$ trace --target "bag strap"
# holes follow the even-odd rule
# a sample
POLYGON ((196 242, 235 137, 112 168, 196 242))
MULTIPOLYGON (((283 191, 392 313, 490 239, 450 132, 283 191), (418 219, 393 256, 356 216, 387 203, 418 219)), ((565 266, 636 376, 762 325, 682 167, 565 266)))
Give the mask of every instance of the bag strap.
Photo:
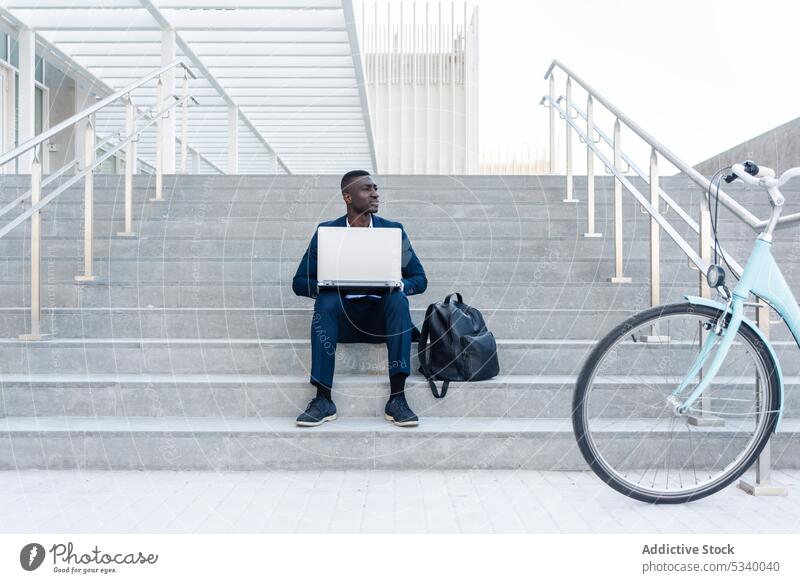
POLYGON ((420 338, 418 342, 418 355, 420 366, 425 377, 435 398, 442 398, 446 395, 449 381, 444 381, 441 393, 440 394, 432 377, 430 370, 426 361, 425 351, 429 337, 429 327, 430 329, 429 318, 435 305, 431 304, 427 308, 422 327, 420 338))
POLYGON ((429 334, 429 319, 435 304, 431 304, 427 308, 422 327, 420 337, 418 341, 418 357, 420 362, 420 366, 425 377, 430 382, 431 374, 427 362, 426 363, 425 350, 428 342, 429 334))
POLYGON ((456 295, 459 303, 463 303, 462 295, 458 292, 454 292, 447 295, 443 303, 445 304, 449 304, 451 296, 456 295))
POLYGON ((436 392, 433 393, 436 398, 444 398, 447 393, 450 381, 449 380, 445 380, 442 385, 441 394, 436 394, 436 392))

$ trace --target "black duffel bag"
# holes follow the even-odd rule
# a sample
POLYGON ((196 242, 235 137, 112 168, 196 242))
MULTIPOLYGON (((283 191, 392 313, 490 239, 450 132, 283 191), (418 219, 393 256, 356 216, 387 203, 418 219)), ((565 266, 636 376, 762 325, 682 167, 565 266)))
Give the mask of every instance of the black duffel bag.
POLYGON ((496 342, 492 333, 487 329, 483 316, 479 310, 463 303, 461 293, 451 293, 441 302, 429 305, 427 309, 418 344, 419 370, 428 381, 433 395, 439 399, 446 395, 450 381, 477 381, 492 378, 499 373, 496 342), (444 380, 440 394, 434 380, 444 380), (457 295, 457 301, 449 301, 452 295, 457 295))

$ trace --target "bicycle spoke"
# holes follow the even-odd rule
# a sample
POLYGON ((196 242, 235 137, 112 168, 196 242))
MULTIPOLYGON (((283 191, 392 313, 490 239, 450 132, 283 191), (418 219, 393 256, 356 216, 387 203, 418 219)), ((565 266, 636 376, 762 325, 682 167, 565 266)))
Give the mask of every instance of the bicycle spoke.
MULTIPOLYGON (((693 443, 691 425, 687 423, 686 425, 690 443, 690 454, 695 451, 693 443)), ((689 455, 692 465, 692 469, 695 480, 697 483, 697 475, 695 463, 694 459, 694 455, 689 455)))
MULTIPOLYGON (((710 308, 694 308, 686 311, 662 312, 653 319, 643 319, 606 347, 596 361, 584 392, 581 406, 583 433, 592 458, 612 481, 625 486, 625 491, 649 493, 655 500, 712 486, 740 468, 763 434, 760 429, 774 411, 764 403, 765 392, 754 391, 752 386, 768 382, 761 355, 740 332, 732 345, 722 373, 713 379, 713 392, 690 408, 686 414, 677 415, 670 397, 700 353, 702 341, 707 341, 706 329, 716 321, 719 312, 710 308), (657 336, 663 341, 642 342, 638 339, 657 336), (695 426, 689 423, 688 415, 696 416, 695 426), (760 407, 764 418, 755 413, 760 407)), ((702 376, 698 375, 687 387, 687 394, 696 387, 702 376)))

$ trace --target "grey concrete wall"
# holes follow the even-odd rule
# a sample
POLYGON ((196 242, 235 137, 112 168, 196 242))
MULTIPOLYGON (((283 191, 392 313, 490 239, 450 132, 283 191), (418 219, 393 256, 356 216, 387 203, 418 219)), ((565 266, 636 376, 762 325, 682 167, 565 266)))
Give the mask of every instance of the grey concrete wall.
POLYGON ((779 173, 787 168, 800 165, 800 117, 766 132, 704 161, 694 166, 698 171, 706 176, 710 176, 721 168, 746 159, 752 159, 757 163, 774 169, 779 173))

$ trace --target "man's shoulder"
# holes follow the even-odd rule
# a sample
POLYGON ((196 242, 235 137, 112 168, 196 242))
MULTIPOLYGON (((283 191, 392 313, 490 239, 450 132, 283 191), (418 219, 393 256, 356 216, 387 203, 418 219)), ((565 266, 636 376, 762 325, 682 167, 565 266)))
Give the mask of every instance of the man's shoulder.
POLYGON ((318 224, 318 228, 320 227, 343 226, 344 224, 343 219, 347 216, 345 215, 341 216, 318 224))
POLYGON ((399 228, 403 228, 402 223, 397 221, 393 221, 378 215, 373 215, 374 226, 378 226, 379 225, 383 227, 399 228))
MULTIPOLYGON (((386 227, 403 228, 402 222, 397 221, 393 221, 380 216, 376 214, 373 214, 373 226, 380 227, 386 227)), ((346 226, 346 215, 341 215, 343 216, 320 223, 319 222, 318 227, 325 227, 346 226)))

